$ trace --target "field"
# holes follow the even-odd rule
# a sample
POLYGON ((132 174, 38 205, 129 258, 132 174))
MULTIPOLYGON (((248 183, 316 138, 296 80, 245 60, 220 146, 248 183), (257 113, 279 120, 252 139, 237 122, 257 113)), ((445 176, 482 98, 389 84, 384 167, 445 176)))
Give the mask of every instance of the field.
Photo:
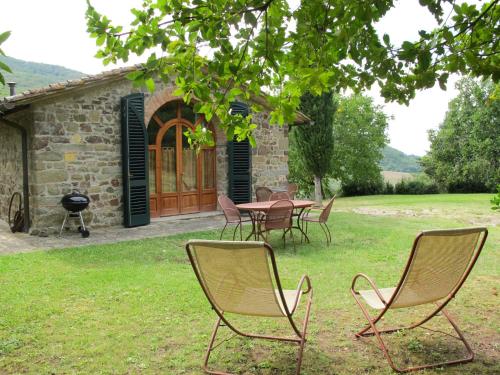
POLYGON ((388 182, 394 185, 404 179, 406 180, 410 180, 414 178, 414 176, 410 173, 403 172, 387 171, 386 172, 385 170, 381 172, 384 182, 388 182))
MULTIPOLYGON (((185 242, 192 238, 217 239, 218 233, 207 231, 139 241, 11 255, 0 257, 0 374, 201 374, 202 359, 215 319, 190 267, 184 249, 185 242)), ((352 334, 366 324, 349 291, 352 278, 359 271, 372 276, 380 287, 394 286, 402 270, 415 234, 424 229, 488 225, 490 236, 475 269, 449 308, 476 353, 475 361, 465 365, 428 371, 424 374, 500 374, 500 324, 498 304, 500 228, 496 225, 499 214, 490 210, 489 194, 470 195, 384 196, 341 198, 336 201, 329 223, 334 242, 327 247, 320 228, 311 229, 311 244, 297 244, 296 254, 291 246, 283 247, 279 234, 273 235, 270 241, 276 252, 279 271, 285 288, 293 289, 302 273, 310 274, 314 289, 314 301, 301 374, 391 374, 390 369, 373 339, 355 340, 352 334)), ((243 374, 294 374, 295 348, 290 345, 235 338, 219 346, 213 356, 213 364, 228 371, 243 374)), ((405 365, 458 357, 464 353, 457 340, 422 330, 394 335, 387 340, 398 364, 405 365)), ((236 321, 247 330, 289 334, 285 321, 237 317, 236 321)), ((424 313, 424 307, 413 311, 397 310, 385 318, 385 323, 414 321, 424 313)), ((442 317, 438 317, 428 327, 451 332, 442 317)), ((296 316, 301 318, 304 310, 302 305, 296 316)), ((222 338, 230 334, 223 331, 222 338)))

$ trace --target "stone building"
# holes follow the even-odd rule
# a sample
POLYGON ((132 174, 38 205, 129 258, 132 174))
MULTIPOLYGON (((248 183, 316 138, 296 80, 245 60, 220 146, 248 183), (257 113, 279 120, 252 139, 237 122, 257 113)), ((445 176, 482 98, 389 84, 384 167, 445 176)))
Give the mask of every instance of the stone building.
MULTIPOLYGON (((248 144, 229 142, 215 124, 204 124, 215 131, 216 146, 212 148, 203 148, 199 154, 189 148, 183 132, 204 120, 174 95, 174 83, 157 82, 156 90, 152 93, 134 87, 125 75, 138 66, 111 71, 21 93, 0 100, 0 218, 6 220, 9 200, 14 191, 29 191, 30 228, 53 232, 60 227, 65 212, 60 203, 61 197, 75 189, 90 197, 91 203, 85 214, 86 223, 94 227, 124 224, 124 185, 134 177, 129 169, 129 180, 123 173, 123 166, 131 163, 130 158, 134 155, 132 143, 124 146, 123 125, 127 104, 138 100, 139 108, 129 113, 133 122, 138 113, 146 142, 145 157, 139 168, 145 168, 145 191, 149 191, 147 218, 215 210, 217 206, 217 194, 224 193, 241 201, 250 200, 255 186, 285 187, 287 181, 288 167, 288 127, 269 126, 267 109, 255 115, 257 147, 252 149, 248 144), (23 132, 26 142, 25 167, 23 161, 22 142, 23 132), (241 155, 248 155, 247 165, 241 163, 241 155), (124 97, 136 98, 128 102, 124 97)), ((268 108, 263 98, 255 98, 264 108, 268 108)), ((298 114, 298 123, 307 121, 304 115, 298 114)))

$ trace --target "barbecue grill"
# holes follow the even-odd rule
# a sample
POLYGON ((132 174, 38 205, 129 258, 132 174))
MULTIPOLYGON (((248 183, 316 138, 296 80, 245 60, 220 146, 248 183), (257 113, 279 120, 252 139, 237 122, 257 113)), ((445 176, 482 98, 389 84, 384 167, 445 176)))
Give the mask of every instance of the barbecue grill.
POLYGON ((88 229, 86 229, 82 214, 82 211, 87 208, 90 202, 89 197, 83 194, 76 190, 73 190, 73 192, 69 194, 64 195, 61 200, 61 203, 66 212, 60 231, 60 236, 62 235, 63 229, 70 229, 65 227, 69 219, 74 218, 78 218, 80 223, 78 230, 81 234, 83 238, 89 237, 90 233, 88 229))

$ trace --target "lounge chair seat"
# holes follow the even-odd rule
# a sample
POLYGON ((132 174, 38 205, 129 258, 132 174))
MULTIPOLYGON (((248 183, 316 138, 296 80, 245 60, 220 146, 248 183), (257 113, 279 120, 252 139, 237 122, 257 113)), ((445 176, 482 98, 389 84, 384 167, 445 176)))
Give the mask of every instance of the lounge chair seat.
MULTIPOLYGON (((358 292, 363 298, 369 306, 375 309, 383 309, 386 305, 383 303, 374 290, 359 290, 358 292)), ((386 303, 390 300, 396 289, 395 287, 393 288, 382 288, 378 290, 384 299, 386 303)))

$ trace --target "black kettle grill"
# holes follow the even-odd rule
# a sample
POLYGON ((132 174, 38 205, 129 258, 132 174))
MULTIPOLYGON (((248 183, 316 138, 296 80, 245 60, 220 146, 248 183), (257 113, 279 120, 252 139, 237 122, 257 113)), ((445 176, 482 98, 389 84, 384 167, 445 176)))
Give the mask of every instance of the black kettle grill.
POLYGON ((60 231, 60 236, 62 235, 63 229, 65 229, 68 218, 79 218, 80 224, 81 224, 78 228, 78 230, 81 234, 83 238, 87 238, 90 234, 89 230, 86 229, 82 214, 82 211, 87 208, 90 202, 89 197, 83 194, 76 190, 73 190, 73 192, 69 194, 64 195, 61 200, 61 203, 66 212, 60 231))

